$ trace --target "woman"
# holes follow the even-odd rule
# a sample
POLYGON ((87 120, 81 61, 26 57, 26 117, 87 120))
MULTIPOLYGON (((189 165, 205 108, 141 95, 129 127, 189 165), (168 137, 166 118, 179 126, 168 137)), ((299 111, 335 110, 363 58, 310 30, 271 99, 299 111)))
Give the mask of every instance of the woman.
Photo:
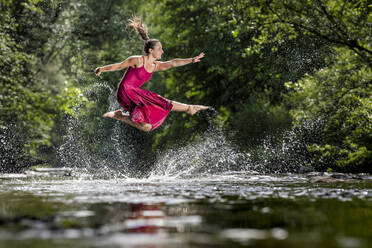
POLYGON ((193 115, 199 111, 208 109, 208 106, 196 105, 189 105, 166 99, 150 91, 139 88, 150 79, 153 72, 158 71, 163 71, 173 67, 182 66, 187 64, 200 62, 200 59, 204 57, 204 52, 194 58, 182 59, 175 59, 165 62, 156 61, 162 58, 163 51, 161 42, 156 39, 149 39, 147 31, 143 24, 141 19, 134 16, 130 19, 128 26, 132 26, 145 42, 144 47, 145 56, 131 56, 122 62, 114 64, 96 68, 95 72, 98 76, 103 72, 120 70, 128 67, 128 68, 117 88, 116 97, 120 105, 124 110, 129 112, 129 116, 124 114, 121 110, 118 110, 105 113, 103 116, 119 120, 139 129, 147 132, 153 130, 161 125, 170 111, 182 111, 193 115))

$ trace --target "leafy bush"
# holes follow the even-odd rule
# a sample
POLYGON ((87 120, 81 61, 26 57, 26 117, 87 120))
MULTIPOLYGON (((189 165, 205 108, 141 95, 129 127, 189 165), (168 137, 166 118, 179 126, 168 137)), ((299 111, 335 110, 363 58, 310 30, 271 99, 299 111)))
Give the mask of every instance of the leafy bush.
POLYGON ((287 87, 295 91, 288 94, 287 99, 288 103, 293 107, 291 114, 297 125, 304 121, 320 121, 323 123, 321 131, 317 136, 322 137, 321 142, 309 144, 308 150, 314 154, 315 158, 315 162, 314 166, 323 170, 329 167, 339 171, 371 171, 372 157, 372 83, 371 85, 372 72, 371 67, 360 61, 360 57, 355 53, 346 49, 340 48, 335 50, 335 56, 331 58, 334 62, 329 67, 322 69, 311 75, 308 75, 296 82, 287 82, 287 87))

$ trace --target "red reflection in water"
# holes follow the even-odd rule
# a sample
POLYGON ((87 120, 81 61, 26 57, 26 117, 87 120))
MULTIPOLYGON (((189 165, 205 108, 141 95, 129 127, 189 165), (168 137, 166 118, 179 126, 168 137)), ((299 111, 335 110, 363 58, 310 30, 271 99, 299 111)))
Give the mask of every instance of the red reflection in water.
POLYGON ((127 225, 126 232, 135 233, 161 233, 168 232, 164 226, 164 220, 166 217, 165 213, 160 209, 160 205, 150 204, 146 204, 140 203, 142 204, 133 204, 131 207, 131 212, 132 216, 126 220, 127 225))

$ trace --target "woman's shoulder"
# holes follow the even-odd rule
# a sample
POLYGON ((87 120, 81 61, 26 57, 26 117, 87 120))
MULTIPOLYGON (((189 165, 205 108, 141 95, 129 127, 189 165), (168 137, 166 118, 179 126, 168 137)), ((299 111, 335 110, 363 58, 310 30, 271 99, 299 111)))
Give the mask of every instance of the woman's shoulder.
POLYGON ((136 67, 137 68, 142 66, 143 64, 143 56, 141 55, 134 55, 129 57, 128 56, 128 60, 130 60, 132 67, 136 67))

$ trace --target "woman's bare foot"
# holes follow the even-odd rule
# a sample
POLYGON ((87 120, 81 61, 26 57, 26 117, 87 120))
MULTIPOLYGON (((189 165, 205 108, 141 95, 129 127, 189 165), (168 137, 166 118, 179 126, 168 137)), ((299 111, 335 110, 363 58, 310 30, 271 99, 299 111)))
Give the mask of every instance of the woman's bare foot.
POLYGON ((103 117, 114 118, 115 114, 116 111, 112 111, 110 112, 106 112, 104 115, 103 113, 103 117))
POLYGON ((193 115, 202 110, 206 110, 210 108, 208 106, 198 105, 189 105, 189 106, 186 112, 190 114, 191 115, 193 115))
POLYGON ((104 114, 103 113, 103 117, 107 117, 122 120, 120 119, 124 116, 129 116, 124 114, 123 113, 121 110, 117 110, 115 111, 108 112, 104 114))
POLYGON ((121 111, 119 110, 115 110, 117 111, 111 111, 104 114, 103 113, 103 117, 113 118, 117 119, 117 116, 118 118, 121 114, 121 111))
POLYGON ((103 117, 107 117, 119 120, 124 122, 134 127, 143 131, 148 132, 152 130, 152 125, 147 123, 142 122, 138 123, 133 122, 130 118, 128 114, 124 114, 121 110, 118 110, 114 111, 108 112, 103 115, 103 117))

